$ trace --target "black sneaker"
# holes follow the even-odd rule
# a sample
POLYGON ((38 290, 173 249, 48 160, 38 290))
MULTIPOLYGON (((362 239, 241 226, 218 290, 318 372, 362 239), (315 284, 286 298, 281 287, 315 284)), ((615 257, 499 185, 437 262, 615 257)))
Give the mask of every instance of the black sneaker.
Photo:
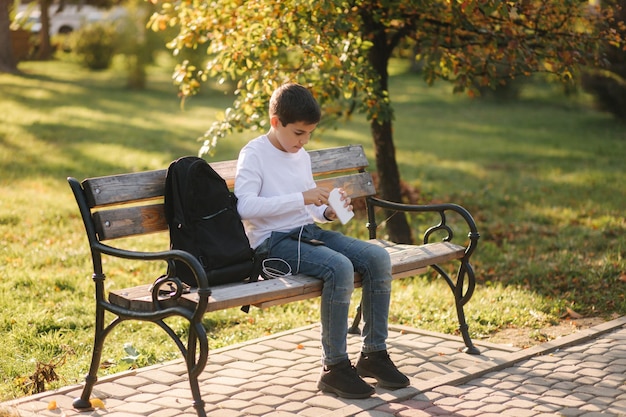
POLYGON ((375 393, 375 389, 360 378, 355 368, 348 359, 338 364, 324 367, 321 373, 317 386, 321 391, 334 393, 342 398, 357 399, 366 398, 375 393))
POLYGON ((361 353, 356 366, 358 374, 362 377, 371 377, 376 379, 379 386, 383 388, 392 389, 402 388, 407 386, 411 383, 406 376, 400 372, 390 358, 386 350, 368 353, 361 353))

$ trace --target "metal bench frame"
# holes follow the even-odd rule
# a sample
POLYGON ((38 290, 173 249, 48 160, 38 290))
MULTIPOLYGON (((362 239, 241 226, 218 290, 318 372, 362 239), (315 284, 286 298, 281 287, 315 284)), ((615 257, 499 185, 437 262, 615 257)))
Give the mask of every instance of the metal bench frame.
MULTIPOLYGON (((199 417, 206 416, 197 378, 207 365, 209 350, 206 330, 202 321, 205 313, 234 307, 253 305, 262 308, 315 297, 321 295, 322 281, 302 275, 209 287, 207 275, 197 260, 187 252, 176 250, 145 252, 123 249, 104 242, 119 238, 168 231, 163 209, 163 197, 166 169, 86 179, 82 182, 70 177, 68 181, 76 199, 87 235, 92 258, 95 289, 96 313, 94 343, 91 364, 81 396, 74 401, 74 407, 83 410, 91 409, 90 397, 97 378, 105 338, 117 325, 127 320, 139 320, 155 323, 163 329, 177 345, 186 362, 194 407, 199 417), (134 260, 170 262, 176 259, 186 263, 194 273, 198 286, 186 292, 178 278, 165 276, 155 282, 148 277, 146 284, 137 287, 116 289, 106 292, 104 282, 103 255, 134 260), (190 323, 186 344, 164 320, 173 316, 181 316, 190 323), (117 316, 110 322, 105 324, 105 311, 117 316)), ((477 245, 479 234, 471 214, 461 206, 453 204, 409 205, 378 199, 371 175, 366 170, 368 161, 360 144, 341 147, 310 151, 314 173, 318 184, 330 188, 343 187, 353 199, 364 198, 366 202, 369 234, 372 243, 382 245, 391 253, 393 278, 413 276, 424 272, 430 266, 446 281, 453 294, 461 333, 465 346, 464 351, 471 354, 479 354, 470 337, 464 310, 474 291, 476 281, 470 258, 477 245), (423 243, 419 245, 403 245, 377 239, 376 208, 389 212, 438 213, 439 222, 427 228, 423 234, 423 243), (466 225, 467 238, 462 244, 452 243, 455 235, 449 221, 449 215, 460 217, 466 225), (455 260, 459 265, 456 276, 451 277, 439 264, 455 260), (432 242, 433 237, 442 233, 444 237, 439 242, 432 242)), ((210 163, 233 187, 236 160, 210 163)), ((360 307, 350 331, 357 333, 360 317, 360 307)), ((360 287, 361 276, 355 275, 355 287, 360 287)))

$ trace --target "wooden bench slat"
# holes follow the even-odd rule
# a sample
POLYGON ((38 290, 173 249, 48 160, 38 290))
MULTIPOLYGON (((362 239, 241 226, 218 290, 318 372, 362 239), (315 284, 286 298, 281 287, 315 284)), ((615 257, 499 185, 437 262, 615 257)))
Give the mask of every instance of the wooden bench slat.
POLYGON ((97 211, 93 216, 94 223, 100 240, 106 240, 128 236, 154 233, 168 230, 168 225, 165 216, 163 203, 150 205, 127 207, 123 208, 97 211))
MULTIPOLYGON (((162 198, 164 191, 164 181, 167 169, 115 175, 86 179, 82 183, 90 208, 157 198, 162 198)), ((361 145, 352 145, 342 147, 310 151, 314 175, 325 175, 354 170, 361 170, 368 166, 368 161, 361 145)), ((237 160, 209 162, 213 169, 223 177, 231 189, 233 188, 237 160)))
POLYGON ((398 244, 382 240, 368 240, 372 243, 383 246, 390 254, 392 266, 392 273, 394 276, 398 275, 413 274, 416 268, 426 267, 432 264, 437 264, 456 259, 461 259, 465 254, 465 247, 448 242, 440 242, 427 244, 418 246, 405 244, 398 244))
POLYGON ((123 174, 110 176, 86 179, 82 183, 89 206, 94 207, 104 206, 139 200, 144 200, 156 198, 162 198, 164 191, 164 185, 166 170, 161 168, 161 170, 149 171, 138 173, 123 174))
MULTIPOLYGON (((300 275, 249 283, 235 283, 213 287, 207 311, 214 311, 246 305, 253 305, 262 308, 320 296, 322 289, 322 280, 300 275)), ((392 271, 394 278, 400 278, 421 273, 430 265, 448 260, 458 259, 464 256, 464 248, 447 242, 439 242, 420 246, 395 244, 380 240, 375 240, 370 242, 383 246, 390 253, 393 267, 392 271)), ((148 284, 137 287, 111 291, 108 298, 113 304, 139 311, 152 311, 152 299, 148 284)), ((189 294, 183 295, 178 303, 191 309, 197 300, 197 295, 193 289, 189 294)), ((357 275, 355 279, 355 287, 361 287, 361 278, 357 275)))
POLYGON ((332 174, 354 170, 363 170, 368 167, 369 163, 361 145, 351 145, 347 146, 309 151, 312 165, 312 169, 314 176, 321 174, 332 174))
MULTIPOLYGON (((94 213, 93 218, 98 235, 101 240, 107 240, 136 235, 166 231, 168 227, 163 208, 163 203, 104 209, 94 213)), ((330 188, 339 187, 344 188, 352 198, 357 198, 375 194, 376 191, 370 173, 364 172, 321 180, 317 184, 330 188)))

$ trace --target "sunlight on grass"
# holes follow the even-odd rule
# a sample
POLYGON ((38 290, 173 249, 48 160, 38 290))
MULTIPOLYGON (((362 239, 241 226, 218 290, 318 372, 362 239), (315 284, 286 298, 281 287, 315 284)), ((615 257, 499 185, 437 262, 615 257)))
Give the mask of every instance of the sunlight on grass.
MULTIPOLYGON (((394 140, 402 180, 416 187, 422 203, 449 201, 468 207, 477 222, 481 237, 473 262, 479 284, 465 310, 472 337, 479 339, 506 327, 537 328, 558 321, 570 308, 583 315, 605 317, 626 312, 623 277, 626 272, 626 221, 624 217, 626 134, 622 125, 588 107, 588 97, 578 96, 565 100, 551 84, 532 83, 520 101, 504 103, 452 95, 444 82, 428 88, 418 75, 407 73, 405 64, 393 67, 390 94, 395 109, 394 140)), ((24 77, 0 73, 0 247, 0 310, 0 330, 3 334, 0 397, 8 400, 25 394, 19 380, 31 374, 36 363, 68 359, 58 371, 64 385, 82 382, 91 355, 94 319, 93 288, 89 250, 78 211, 65 177, 88 177, 148 169, 164 169, 173 158, 197 153, 201 143, 197 141, 220 113, 231 104, 231 97, 210 89, 191 99, 182 111, 170 78, 170 69, 151 67, 148 90, 130 93, 116 70, 92 73, 65 62, 20 62, 24 77)), ((430 274, 393 282, 391 322, 457 335, 458 323, 450 290, 442 279, 430 274)), ((212 349, 319 321, 319 299, 244 313, 237 308, 205 316, 212 349)), ((103 375, 178 358, 176 347, 157 326, 129 321, 112 332, 105 346, 103 375), (138 355, 128 355, 129 345, 138 355)), ((369 123, 358 114, 318 129, 309 145, 309 149, 362 143, 373 165, 374 156, 369 123)), ((107 289, 148 283, 165 271, 164 264, 105 259, 107 289)), ((220 142, 210 161, 236 158, 243 143, 262 132, 239 132, 220 142)), ((118 242, 123 248, 159 251, 168 247, 168 237, 166 233, 118 242)), ((367 235, 364 218, 358 217, 346 226, 332 226, 361 239, 367 235)), ((429 219, 418 216, 410 219, 417 240, 429 219)), ((186 333, 184 320, 171 319, 177 332, 186 333)), ((354 292, 353 305, 358 304, 360 291, 354 292)))

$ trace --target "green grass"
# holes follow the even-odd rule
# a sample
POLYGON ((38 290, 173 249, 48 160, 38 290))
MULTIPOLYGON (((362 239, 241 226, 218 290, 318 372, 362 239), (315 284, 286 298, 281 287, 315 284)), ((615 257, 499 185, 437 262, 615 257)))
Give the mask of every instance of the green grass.
MULTIPOLYGON (((473 263, 480 283, 466 311, 472 336, 478 339, 507 326, 535 328, 558 321, 569 308, 585 316, 611 317, 626 312, 623 277, 626 273, 625 185, 626 129, 606 115, 592 110, 585 95, 565 99, 555 87, 543 84, 525 89, 525 96, 517 102, 480 101, 452 95, 444 83, 429 88, 415 75, 398 73, 391 80, 391 96, 397 110, 394 135, 402 179, 419 190, 421 201, 454 201, 470 209, 478 222, 481 238, 473 263)), ((47 388, 80 382, 88 367, 93 333, 93 289, 87 245, 75 202, 65 180, 66 176, 85 177, 165 167, 178 156, 196 153, 200 145, 196 140, 231 100, 220 91, 209 90, 187 102, 183 112, 166 70, 152 68, 146 92, 126 92, 120 71, 87 72, 68 62, 22 62, 23 76, 0 74, 0 306, 1 364, 0 400, 23 396, 38 363, 52 365, 60 379, 47 384, 47 388)), ((457 322, 448 288, 443 281, 429 274, 394 283, 391 322, 455 334, 457 322)), ((209 315, 206 320, 213 348, 319 321, 317 300, 243 314, 238 308, 209 315)), ((106 374, 179 357, 175 347, 155 325, 127 322, 111 335, 105 346, 106 374)), ((357 116, 336 126, 318 131, 310 148, 362 143, 373 161, 372 144, 367 123, 357 116)), ((108 286, 126 286, 150 280, 163 272, 163 265, 141 266, 107 258, 108 286)), ((235 158, 240 147, 257 132, 239 133, 219 144, 214 160, 235 158)), ((167 248, 167 236, 151 236, 126 244, 143 249, 167 248)), ((363 220, 355 219, 344 231, 364 237, 363 220)), ((410 219, 413 225, 425 219, 410 219)))

